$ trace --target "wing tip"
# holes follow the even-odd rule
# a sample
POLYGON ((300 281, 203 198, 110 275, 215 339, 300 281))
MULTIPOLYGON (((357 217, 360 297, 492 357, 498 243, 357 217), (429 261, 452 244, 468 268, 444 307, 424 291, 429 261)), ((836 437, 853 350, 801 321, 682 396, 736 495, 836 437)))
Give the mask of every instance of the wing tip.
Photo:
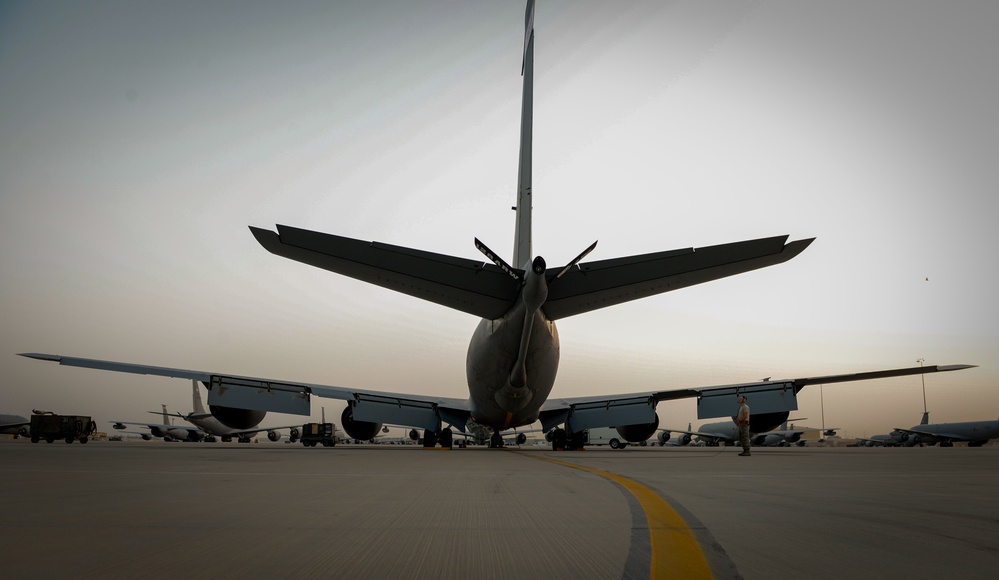
POLYGON ((271 230, 256 227, 252 226, 248 226, 252 234, 259 244, 272 253, 279 254, 278 249, 282 244, 279 235, 275 232, 271 230))
POLYGON ((56 362, 61 362, 62 358, 60 355, 55 355, 39 353, 18 353, 18 357, 19 356, 41 360, 56 362))

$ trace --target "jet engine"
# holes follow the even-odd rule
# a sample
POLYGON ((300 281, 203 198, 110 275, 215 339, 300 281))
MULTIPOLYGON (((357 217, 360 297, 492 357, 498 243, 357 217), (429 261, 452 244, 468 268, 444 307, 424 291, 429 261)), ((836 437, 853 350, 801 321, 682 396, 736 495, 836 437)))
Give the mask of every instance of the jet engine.
POLYGON ((408 434, 408 437, 413 441, 417 441, 420 439, 420 435, 419 431, 415 429, 411 429, 408 434))
POLYGON ((765 433, 774 430, 787 420, 789 414, 788 410, 783 412, 765 413, 751 413, 750 420, 750 431, 754 433, 765 433))
POLYGON ((526 434, 522 433, 518 433, 515 440, 517 445, 523 445, 527 442, 527 438, 526 434))
POLYGON ((282 436, 282 434, 276 431, 268 431, 267 435, 268 439, 272 442, 276 442, 280 440, 282 436))
POLYGON ((665 446, 667 442, 671 439, 671 433, 668 431, 662 431, 657 437, 658 444, 661 446, 665 446))
POLYGON ((362 441, 373 440, 383 426, 380 423, 357 421, 353 419, 352 408, 349 404, 342 413, 341 418, 342 427, 351 438, 362 441))
POLYGON ((222 424, 230 428, 239 430, 255 428, 262 421, 267 412, 214 405, 208 405, 213 416, 219 420, 222 424))
POLYGON ((300 432, 297 428, 293 428, 289 430, 289 438, 293 444, 294 443, 300 438, 300 432))
POLYGON ((618 426, 616 429, 622 438, 631 443, 636 443, 644 441, 653 436, 658 428, 659 424, 659 419, 657 413, 654 422, 647 424, 618 426))

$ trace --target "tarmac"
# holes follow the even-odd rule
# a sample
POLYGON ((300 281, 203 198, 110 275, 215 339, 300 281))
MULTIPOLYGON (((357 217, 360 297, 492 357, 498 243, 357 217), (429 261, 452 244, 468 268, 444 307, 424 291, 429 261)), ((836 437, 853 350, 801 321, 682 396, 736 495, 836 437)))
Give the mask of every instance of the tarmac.
POLYGON ((0 440, 0 506, 6 533, 0 545, 0 567, 7 578, 326 578, 749 578, 994 578, 999 567, 999 448, 754 448, 752 457, 738 457, 738 448, 600 448, 556 453, 547 448, 425 450, 416 446, 344 445, 324 449, 281 444, 109 442, 35 444, 22 440, 0 440))

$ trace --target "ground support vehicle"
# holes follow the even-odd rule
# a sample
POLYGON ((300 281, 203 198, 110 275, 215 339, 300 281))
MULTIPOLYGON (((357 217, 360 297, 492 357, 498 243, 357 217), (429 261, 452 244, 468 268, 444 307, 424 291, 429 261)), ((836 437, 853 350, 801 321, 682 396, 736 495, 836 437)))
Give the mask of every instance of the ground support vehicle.
POLYGON ((308 423, 303 425, 301 435, 301 441, 304 447, 314 447, 319 443, 326 447, 331 447, 336 445, 335 428, 332 423, 308 423))
POLYGON ((71 444, 75 439, 85 444, 96 431, 96 424, 90 416, 59 415, 49 412, 32 414, 30 427, 31 441, 36 443, 43 439, 50 444, 57 439, 62 439, 71 444))

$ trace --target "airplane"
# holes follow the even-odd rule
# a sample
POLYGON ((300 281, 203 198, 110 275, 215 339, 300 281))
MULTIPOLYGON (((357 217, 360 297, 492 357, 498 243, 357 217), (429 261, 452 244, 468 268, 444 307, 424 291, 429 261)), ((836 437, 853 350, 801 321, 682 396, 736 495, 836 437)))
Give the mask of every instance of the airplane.
POLYGON ((806 433, 822 432, 822 435, 831 437, 836 435, 837 428, 822 429, 810 428, 796 429, 792 423, 789 429, 786 420, 780 430, 758 435, 750 441, 755 445, 766 446, 782 446, 796 445, 804 448, 806 442, 800 438, 806 433))
MULTIPOLYGON (((663 431, 658 437, 660 445, 665 445, 671 438, 671 432, 680 433, 679 445, 689 444, 693 436, 710 446, 716 446, 722 444, 730 446, 739 442, 738 428, 732 421, 705 424, 697 431, 692 431, 689 423, 687 430, 672 429, 663 431)), ((793 444, 803 447, 806 443, 800 439, 804 433, 822 431, 815 428, 795 429, 793 424, 788 428, 788 421, 786 418, 779 431, 756 432, 751 425, 750 436, 750 443, 755 446, 785 446, 793 444)), ((825 435, 830 436, 835 435, 835 428, 824 430, 825 435)))
POLYGON ((197 442, 205 440, 207 434, 198 428, 179 425, 173 425, 167 411, 166 405, 162 405, 162 423, 157 424, 151 423, 130 422, 114 420, 110 421, 116 430, 124 430, 131 426, 140 426, 149 429, 149 433, 139 433, 144 440, 149 440, 153 437, 162 438, 166 441, 180 441, 197 442))
MULTIPOLYGON (((205 410, 197 381, 192 380, 193 394, 193 411, 185 415, 178 413, 168 413, 165 404, 162 411, 164 425, 146 425, 151 429, 162 430, 167 426, 171 427, 165 431, 172 437, 179 440, 215 442, 215 437, 220 437, 223 442, 231 442, 234 437, 241 443, 250 442, 254 436, 266 430, 268 439, 273 442, 279 441, 283 435, 278 430, 288 429, 292 444, 299 438, 301 425, 284 426, 267 428, 235 429, 228 427, 223 424, 210 413, 205 410), (168 417, 178 417, 194 425, 195 427, 169 426, 168 417), (186 431, 186 437, 182 431, 186 431)), ((115 429, 123 429, 125 425, 138 423, 115 422, 115 429)), ((154 435, 161 437, 158 433, 154 430, 154 435)))
POLYGON ((857 446, 876 447, 882 446, 887 447, 892 447, 901 446, 905 443, 897 436, 901 434, 889 433, 891 434, 879 434, 873 435, 869 438, 856 438, 858 442, 857 446))
POLYGON ((9 434, 17 438, 21 436, 28 436, 30 432, 30 420, 20 415, 6 414, 0 414, 0 434, 9 434))
POLYGON ((573 449, 583 445, 583 433, 588 428, 615 427, 626 442, 642 442, 659 429, 658 403, 696 398, 699 419, 732 416, 737 395, 748 395, 753 402, 752 430, 759 433, 774 429, 797 408, 797 394, 804 386, 961 370, 971 365, 934 365, 848 374, 597 396, 550 398, 559 366, 560 340, 556 325, 560 319, 789 261, 804 251, 815 238, 790 241, 783 235, 696 248, 688 248, 586 262, 582 261, 597 247, 595 242, 562 266, 551 267, 532 247, 532 159, 535 2, 527 1, 521 69, 523 79, 519 161, 512 261, 507 262, 476 237, 474 246, 486 259, 470 259, 280 225, 273 230, 250 226, 252 236, 270 253, 464 312, 481 319, 470 340, 466 358, 467 399, 370 390, 111 361, 41 353, 20 353, 27 357, 69 366, 200 381, 208 390, 209 413, 226 427, 239 430, 255 428, 269 411, 310 416, 312 397, 346 400, 340 426, 354 439, 370 441, 386 422, 424 430, 424 447, 452 446, 454 429, 492 447, 503 447, 503 431, 540 421, 555 449, 573 449))
POLYGON ((687 430, 685 431, 677 431, 682 435, 678 438, 673 440, 671 431, 663 429, 657 437, 657 439, 659 446, 686 446, 690 444, 692 440, 691 432, 691 423, 688 423, 687 430))
POLYGON ((933 445, 939 443, 941 447, 952 447, 954 442, 967 442, 969 447, 980 447, 990 440, 999 438, 999 420, 978 421, 934 424, 924 423, 907 429, 895 428, 891 434, 907 446, 920 445, 933 445))

